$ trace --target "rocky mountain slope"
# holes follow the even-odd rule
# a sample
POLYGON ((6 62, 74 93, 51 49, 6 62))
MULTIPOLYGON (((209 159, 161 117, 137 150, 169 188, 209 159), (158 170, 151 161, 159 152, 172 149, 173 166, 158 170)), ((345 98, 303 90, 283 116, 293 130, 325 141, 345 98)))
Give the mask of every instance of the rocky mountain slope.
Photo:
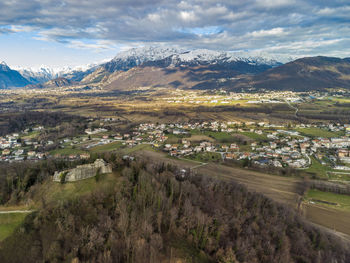
POLYGON ((22 87, 30 83, 29 82, 29 81, 22 76, 18 71, 10 69, 5 62, 1 62, 0 65, 0 89, 6 89, 11 88, 22 87))

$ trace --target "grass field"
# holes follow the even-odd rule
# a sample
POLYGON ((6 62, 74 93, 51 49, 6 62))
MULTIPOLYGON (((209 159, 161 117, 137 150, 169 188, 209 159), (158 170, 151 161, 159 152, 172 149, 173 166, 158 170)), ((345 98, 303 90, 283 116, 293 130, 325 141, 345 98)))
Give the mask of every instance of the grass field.
POLYGON ((310 173, 314 173, 318 176, 321 177, 328 178, 327 172, 331 170, 331 168, 330 167, 326 165, 322 165, 315 157, 312 156, 310 157, 312 162, 311 167, 303 171, 305 171, 310 173))
POLYGON ((295 130, 306 136, 315 137, 322 137, 327 138, 338 137, 344 135, 344 133, 342 132, 335 132, 327 131, 327 130, 314 127, 310 127, 312 128, 300 128, 295 130))
POLYGON ((88 153, 85 151, 77 148, 73 148, 69 146, 65 147, 67 148, 60 149, 56 149, 50 152, 51 155, 55 155, 58 154, 66 156, 68 155, 75 154, 73 155, 77 154, 88 153))
POLYGON ((207 131, 209 132, 205 132, 204 134, 210 137, 215 139, 217 142, 222 143, 230 143, 237 142, 237 138, 236 138, 230 134, 225 132, 213 132, 207 131))
POLYGON ((206 152, 204 153, 193 154, 185 158, 199 162, 219 161, 223 160, 222 159, 220 153, 217 153, 206 152))
POLYGON ((317 175, 319 177, 326 178, 332 180, 337 180, 348 181, 350 180, 350 176, 345 174, 340 174, 332 173, 338 171, 342 173, 345 171, 339 170, 341 171, 332 169, 329 165, 322 165, 315 157, 311 156, 310 158, 311 158, 312 163, 309 169, 302 170, 309 173, 313 173, 317 175))
POLYGON ((241 132, 240 134, 244 135, 254 140, 258 141, 262 141, 267 140, 267 136, 263 134, 259 134, 252 132, 241 132))
POLYGON ((140 151, 142 150, 155 151, 155 150, 151 145, 147 144, 141 144, 137 145, 131 148, 127 148, 123 149, 122 153, 123 152, 125 154, 130 154, 134 152, 140 151))
POLYGON ((90 149, 90 152, 97 153, 110 152, 119 149, 122 145, 122 143, 120 142, 115 142, 111 143, 99 146, 94 147, 90 149))
POLYGON ((12 234, 15 229, 22 223, 27 214, 28 213, 11 213, 7 214, 0 214, 0 241, 4 240, 7 237, 12 234))
POLYGON ((38 131, 34 131, 30 132, 21 138, 24 139, 33 139, 39 136, 40 132, 38 131))
POLYGON ((326 206, 330 206, 334 208, 350 211, 350 195, 347 195, 337 194, 329 192, 325 192, 314 189, 310 189, 305 196, 307 200, 311 200, 312 201, 326 206), (332 203, 334 203, 334 205, 321 202, 322 201, 332 203))
POLYGON ((68 182, 64 184, 59 183, 48 180, 42 185, 41 184, 35 192, 34 190, 34 195, 33 200, 38 207, 40 206, 43 198, 47 202, 55 202, 60 200, 64 200, 84 195, 91 192, 95 189, 99 188, 103 188, 114 187, 118 181, 119 175, 114 173, 112 174, 107 174, 101 175, 98 181, 94 177, 79 181, 75 182, 68 182))

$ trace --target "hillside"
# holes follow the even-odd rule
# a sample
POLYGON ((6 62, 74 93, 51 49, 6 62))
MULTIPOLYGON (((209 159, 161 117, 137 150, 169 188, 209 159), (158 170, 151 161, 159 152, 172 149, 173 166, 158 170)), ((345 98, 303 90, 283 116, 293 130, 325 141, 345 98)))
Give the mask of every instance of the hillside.
POLYGON ((330 88, 344 88, 348 89, 350 85, 350 59, 348 58, 344 59, 318 56, 319 57, 310 57, 302 58, 268 70, 255 76, 252 76, 235 84, 235 88, 240 88, 253 87, 257 89, 284 90, 302 91, 317 90, 324 90, 330 88))
POLYGON ((157 87, 162 86, 167 87, 190 88, 209 89, 225 87, 225 83, 238 76, 246 74, 250 75, 260 73, 282 64, 274 60, 261 58, 262 57, 237 56, 228 52, 222 52, 207 50, 198 50, 186 51, 175 49, 156 48, 148 47, 150 48, 133 49, 119 54, 111 61, 102 65, 82 80, 83 84, 98 83, 110 90, 128 90, 146 87, 157 87))
POLYGON ((346 244, 303 221, 295 212, 259 194, 248 192, 244 187, 233 182, 224 182, 201 176, 191 176, 184 180, 176 180, 177 168, 169 165, 135 162, 129 163, 109 156, 108 161, 113 163, 116 169, 111 176, 99 178, 100 182, 86 181, 80 182, 80 189, 76 191, 73 183, 55 187, 50 186, 50 190, 42 192, 42 187, 52 185, 52 182, 42 184, 38 182, 26 195, 34 197, 44 194, 47 200, 58 200, 54 202, 43 202, 42 208, 26 217, 24 224, 12 235, 1 243, 0 256, 3 262, 133 262, 171 262, 179 260, 183 262, 341 262, 349 262, 350 256, 346 244), (80 193, 70 197, 68 193, 80 193), (58 188, 66 189, 61 194, 58 188))

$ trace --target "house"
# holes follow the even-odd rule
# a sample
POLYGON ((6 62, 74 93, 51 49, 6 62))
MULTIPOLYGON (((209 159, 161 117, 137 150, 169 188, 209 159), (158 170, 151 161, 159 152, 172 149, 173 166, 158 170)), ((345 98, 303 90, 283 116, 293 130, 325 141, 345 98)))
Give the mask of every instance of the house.
POLYGON ((34 157, 36 154, 36 152, 34 151, 29 151, 27 154, 28 157, 34 157))
POLYGON ((2 155, 5 156, 9 155, 11 152, 9 149, 5 149, 2 151, 2 155))
POLYGON ((82 153, 84 154, 80 154, 79 158, 80 156, 80 159, 89 159, 90 158, 90 154, 88 153, 82 153))

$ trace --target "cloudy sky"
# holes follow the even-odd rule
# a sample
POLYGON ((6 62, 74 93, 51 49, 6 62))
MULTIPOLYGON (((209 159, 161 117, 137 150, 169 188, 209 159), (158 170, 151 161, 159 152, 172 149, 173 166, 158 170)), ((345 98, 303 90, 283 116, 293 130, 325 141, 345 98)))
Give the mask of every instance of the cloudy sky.
POLYGON ((163 0, 41 0, 0 0, 0 61, 4 60, 11 66, 34 66, 47 65, 52 67, 73 66, 101 61, 112 57, 119 51, 144 45, 169 45, 190 48, 204 48, 217 50, 259 52, 282 56, 296 57, 301 56, 320 55, 350 57, 350 2, 346 0, 230 0, 223 1, 205 0, 189 0, 183 1, 163 0))

